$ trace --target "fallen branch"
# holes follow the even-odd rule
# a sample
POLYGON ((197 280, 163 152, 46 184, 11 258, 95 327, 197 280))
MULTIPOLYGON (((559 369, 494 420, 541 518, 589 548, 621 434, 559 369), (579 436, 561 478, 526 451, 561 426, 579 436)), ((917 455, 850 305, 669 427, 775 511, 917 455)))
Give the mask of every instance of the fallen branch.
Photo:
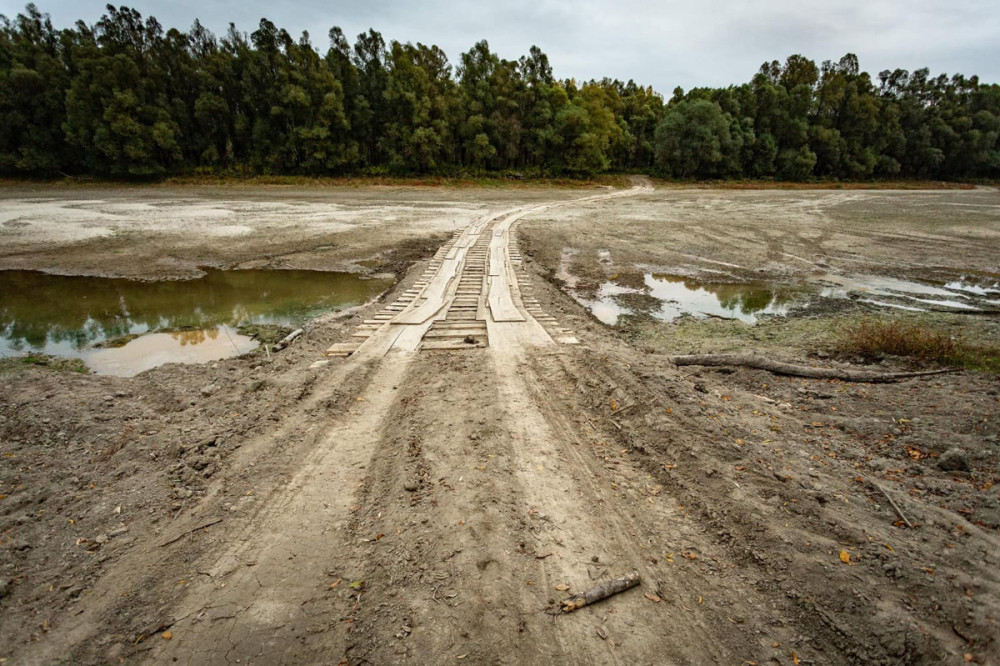
POLYGON ((190 529, 187 530, 172 538, 159 544, 160 547, 164 547, 177 541, 188 535, 221 522, 222 522, 223 518, 217 518, 190 529))
POLYGON ((910 529, 914 528, 911 522, 907 518, 901 509, 882 486, 874 481, 869 481, 875 488, 879 490, 888 501, 899 517, 910 529))
POLYGON ((291 332, 284 338, 273 345, 273 351, 278 352, 282 350, 305 332, 300 328, 291 332))
POLYGON ((674 356, 668 358, 677 366, 697 365, 702 366, 732 366, 758 368, 776 374, 819 379, 836 379, 854 382, 887 383, 905 379, 937 375, 959 371, 956 369, 949 369, 915 372, 885 373, 860 370, 821 368, 785 363, 750 354, 699 354, 674 356))
POLYGON ((592 604, 636 586, 641 582, 638 571, 633 571, 627 575, 601 583, 591 588, 581 595, 576 595, 566 599, 561 602, 563 612, 568 613, 592 604))

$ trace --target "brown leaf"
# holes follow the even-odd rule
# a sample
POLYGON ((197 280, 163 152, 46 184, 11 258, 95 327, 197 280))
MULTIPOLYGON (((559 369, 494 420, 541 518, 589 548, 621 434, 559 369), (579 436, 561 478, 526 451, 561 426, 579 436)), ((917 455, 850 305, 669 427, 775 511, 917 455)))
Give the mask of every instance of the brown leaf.
POLYGON ((554 588, 559 591, 566 591, 570 589, 570 586, 567 584, 562 583, 555 585, 554 588))
POLYGON ((649 593, 645 593, 644 596, 651 601, 655 603, 659 603, 661 601, 660 597, 654 594, 649 593))
POLYGON ((172 638, 172 632, 169 630, 162 632, 161 637, 165 640, 171 640, 172 638))
POLYGON ((329 585, 328 589, 333 589, 339 585, 342 581, 342 578, 338 578, 337 580, 333 582, 329 585))
POLYGON ((851 562, 850 554, 845 550, 841 550, 839 554, 839 558, 842 562, 846 564, 850 564, 851 562))

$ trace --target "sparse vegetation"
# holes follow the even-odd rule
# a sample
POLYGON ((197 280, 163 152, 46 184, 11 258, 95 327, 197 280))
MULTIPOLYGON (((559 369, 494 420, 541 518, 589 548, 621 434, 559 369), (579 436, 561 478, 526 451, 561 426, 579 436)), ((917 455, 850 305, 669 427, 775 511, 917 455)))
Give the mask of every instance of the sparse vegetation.
POLYGON ((55 357, 44 354, 29 353, 25 355, 0 359, 0 374, 7 372, 13 372, 26 367, 43 367, 50 370, 60 372, 73 372, 85 374, 90 370, 82 359, 63 358, 55 357))
POLYGON ((875 319, 867 318, 844 328, 837 344, 841 353, 859 356, 869 361, 879 360, 886 356, 904 357, 925 364, 936 364, 985 371, 1000 372, 1000 347, 971 344, 960 335, 953 335, 919 323, 887 319, 875 319))

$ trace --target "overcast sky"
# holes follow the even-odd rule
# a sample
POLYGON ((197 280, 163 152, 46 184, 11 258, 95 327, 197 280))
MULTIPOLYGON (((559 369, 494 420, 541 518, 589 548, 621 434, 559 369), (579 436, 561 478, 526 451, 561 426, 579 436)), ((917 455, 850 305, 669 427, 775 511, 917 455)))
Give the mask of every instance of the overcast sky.
MULTIPOLYGON (((242 31, 252 31, 263 16, 297 36, 307 29, 315 46, 325 52, 329 27, 339 24, 349 39, 373 26, 387 39, 439 45, 456 64, 460 54, 482 38, 502 57, 514 60, 536 44, 548 55, 557 77, 584 79, 610 77, 650 85, 668 97, 674 87, 719 86, 748 81, 762 62, 800 53, 819 62, 855 52, 863 69, 875 76, 881 69, 929 67, 933 73, 977 74, 986 82, 1000 82, 1000 1, 996 0, 747 0, 740 2, 709 0, 471 0, 465 2, 394 0, 303 0, 282 3, 257 0, 137 0, 126 5, 158 18, 165 27, 189 28, 195 18, 220 35, 231 21, 242 31)), ((57 27, 69 26, 78 18, 92 24, 102 15, 106 2, 95 0, 36 0, 41 11, 50 13, 57 27)), ((23 10, 24 2, 0 0, 0 12, 11 17, 23 10)))

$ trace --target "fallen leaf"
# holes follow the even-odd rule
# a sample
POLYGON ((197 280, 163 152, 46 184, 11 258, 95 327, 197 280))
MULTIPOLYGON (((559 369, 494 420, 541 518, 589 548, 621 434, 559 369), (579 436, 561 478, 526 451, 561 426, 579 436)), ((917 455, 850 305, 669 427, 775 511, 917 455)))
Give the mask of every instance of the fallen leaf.
POLYGON ((468 655, 468 654, 457 655, 457 659, 465 659, 468 655))
POLYGON ((845 550, 841 550, 839 554, 839 558, 842 562, 846 564, 850 564, 851 562, 850 554, 845 550))
POLYGON ((349 584, 349 588, 352 589, 361 589, 363 588, 365 583, 364 580, 358 580, 349 584))
POLYGON ((694 560, 698 559, 698 555, 692 552, 686 552, 681 555, 686 558, 690 560, 694 560))
POLYGON ((702 600, 702 596, 699 596, 698 599, 698 604, 702 604, 703 598, 702 600))
POLYGON ((333 589, 339 585, 342 581, 342 580, 343 579, 339 578, 338 579, 329 585, 328 589, 333 589))
POLYGON ((800 660, 795 652, 792 653, 792 658, 795 665, 795 666, 799 666, 800 662, 800 660))
POLYGON ((570 585, 561 583, 554 586, 554 588, 558 591, 566 591, 570 589, 570 585))
POLYGON ((661 601, 660 597, 654 594, 649 593, 645 593, 644 596, 651 601, 655 603, 659 603, 661 601))
POLYGON ((162 632, 161 637, 165 640, 171 640, 172 638, 172 632, 169 630, 162 632))

